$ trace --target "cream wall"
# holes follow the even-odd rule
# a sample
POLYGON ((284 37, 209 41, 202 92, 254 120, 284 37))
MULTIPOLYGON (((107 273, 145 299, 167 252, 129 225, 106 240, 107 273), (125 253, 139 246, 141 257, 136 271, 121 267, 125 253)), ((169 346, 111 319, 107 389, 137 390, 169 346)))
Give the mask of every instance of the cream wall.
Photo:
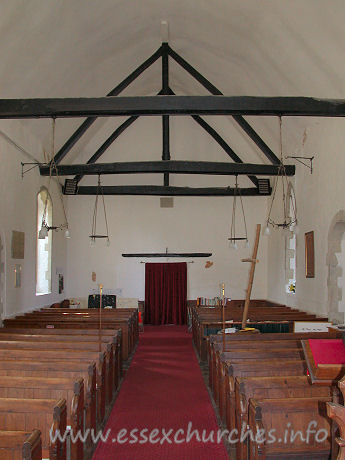
MULTIPOLYGON (((326 261, 328 246, 328 234, 332 220, 339 211, 345 209, 345 159, 344 148, 345 140, 344 119, 303 119, 298 120, 294 119, 284 119, 283 123, 285 135, 285 155, 315 156, 312 176, 307 168, 297 163, 297 173, 294 179, 297 204, 297 212, 299 231, 297 238, 297 264, 296 295, 285 294, 285 270, 284 237, 281 232, 273 231, 268 238, 268 298, 327 316, 327 288, 328 267, 326 261), (304 234, 309 231, 314 231, 315 243, 315 278, 305 278, 305 257, 304 234)), ((339 302, 344 303, 344 298, 339 302)))
MULTIPOLYGON (((236 298, 243 298, 248 276, 248 264, 241 263, 240 259, 249 255, 252 249, 230 250, 228 244, 230 229, 233 197, 174 197, 174 208, 160 208, 159 196, 105 196, 112 245, 108 249, 103 241, 97 241, 95 249, 90 247, 89 240, 95 197, 71 196, 68 200, 69 215, 72 237, 68 243, 67 260, 68 283, 67 292, 69 296, 85 296, 99 283, 103 283, 106 288, 121 289, 124 297, 144 298, 144 264, 140 264, 141 259, 129 259, 120 257, 123 252, 165 252, 166 247, 173 252, 212 252, 214 265, 208 269, 204 268, 206 259, 194 259, 194 264, 188 264, 188 298, 200 296, 212 297, 219 295, 219 283, 225 282, 227 295, 236 298), (97 274, 96 284, 91 281, 91 271, 97 274)), ((161 117, 142 117, 120 136, 98 162, 160 160, 162 153, 161 117)), ((176 160, 215 161, 229 161, 227 154, 189 117, 170 117, 170 146, 171 158, 176 160)), ((235 178, 230 176, 170 175, 170 185, 195 187, 222 186, 234 186, 235 178)), ((230 139, 234 149, 240 153, 242 148, 251 158, 255 158, 252 145, 247 147, 242 134, 238 134, 229 117, 208 117, 209 121, 226 139, 230 139)), ((250 242, 253 242, 256 223, 263 223, 266 215, 266 197, 243 197, 250 242)), ((163 174, 136 174, 128 175, 102 176, 102 184, 163 184, 163 174)), ((120 121, 112 119, 104 123, 97 134, 85 147, 83 153, 75 162, 86 162, 120 121)), ((266 298, 266 241, 260 248, 261 260, 257 271, 254 296, 266 298)), ((97 185, 97 176, 83 177, 80 185, 97 185)), ((237 223, 239 234, 244 235, 239 202, 237 209, 239 219, 237 223)), ((253 185, 245 176, 239 179, 240 186, 249 187, 253 185)), ((102 234, 103 214, 99 210, 99 230, 102 234)))
MULTIPOLYGON (((195 258, 193 264, 188 264, 188 297, 206 296, 211 297, 219 295, 219 282, 226 282, 226 295, 235 298, 243 298, 248 276, 248 265, 240 262, 241 257, 248 257, 252 249, 242 248, 236 251, 229 249, 228 242, 232 198, 214 198, 180 197, 174 198, 174 208, 160 208, 159 197, 135 197, 106 197, 106 201, 111 239, 111 246, 107 248, 104 241, 97 241, 95 247, 90 247, 89 238, 94 201, 93 197, 69 197, 69 210, 72 238, 68 243, 67 271, 68 275, 67 292, 69 296, 85 296, 101 282, 106 289, 122 289, 122 296, 144 298, 144 281, 145 265, 139 262, 145 259, 135 258, 124 258, 120 255, 124 252, 164 252, 167 246, 171 252, 212 252, 213 256, 206 259, 195 258), (206 260, 212 260, 215 264, 209 269, 204 268, 206 260), (91 272, 96 271, 97 279, 95 283, 91 281, 91 272)), ((250 241, 253 242, 255 226, 265 212, 266 198, 253 197, 245 199, 245 205, 252 210, 247 215, 250 241)), ((254 296, 261 298, 266 298, 266 244, 265 240, 260 249, 261 261, 257 269, 254 296)), ((158 262, 167 262, 163 259, 148 260, 158 262)))
MULTIPOLYGON (((26 174, 22 180, 21 175, 21 162, 33 161, 8 142, 0 133, 0 153, 1 157, 0 166, 0 231, 2 243, 4 247, 4 271, 1 275, 5 282, 1 290, 1 296, 3 300, 3 317, 7 317, 18 313, 49 304, 64 298, 64 294, 58 296, 58 276, 55 272, 65 273, 66 245, 62 234, 54 233, 53 240, 52 285, 52 291, 51 295, 35 296, 36 243, 35 235, 36 229, 36 195, 42 185, 47 185, 47 179, 40 177, 37 169, 26 174), (12 259, 11 254, 11 246, 12 230, 25 232, 25 259, 12 259), (14 288, 14 264, 22 264, 22 284, 20 288, 14 288)), ((41 159, 42 153, 42 146, 18 120, 6 121, 1 120, 0 131, 8 136, 36 158, 41 159)), ((53 202, 53 224, 63 223, 62 209, 57 193, 57 188, 54 183, 50 190, 53 202)))
MULTIPOLYGON (((50 303, 68 296, 85 296, 101 282, 106 288, 121 289, 123 296, 144 298, 144 264, 140 264, 140 259, 125 259, 121 257, 122 252, 161 252, 167 247, 172 251, 211 251, 214 265, 205 270, 205 259, 195 259, 193 264, 188 264, 188 297, 216 296, 220 282, 226 282, 226 294, 233 298, 244 298, 248 275, 248 266, 239 260, 249 255, 252 250, 243 248, 237 251, 229 249, 227 240, 231 218, 232 198, 219 198, 177 197, 173 209, 160 209, 158 197, 106 197, 106 201, 112 245, 107 249, 101 240, 93 249, 89 244, 94 197, 69 197, 69 216, 72 239, 66 243, 62 233, 54 233, 52 278, 53 282, 53 293, 47 296, 35 297, 35 249, 36 194, 42 184, 47 184, 47 179, 40 178, 37 171, 26 174, 22 181, 20 162, 30 160, 0 136, 0 144, 2 159, 0 164, 1 188, 0 212, 1 222, 0 228, 5 258, 5 287, 2 291, 4 317, 50 303), (11 259, 11 230, 25 231, 25 257, 24 261, 11 259), (13 288, 15 262, 22 264, 22 288, 13 288), (57 271, 65 275, 65 294, 57 295, 57 271), (91 281, 91 271, 97 274, 96 284, 91 281)), ((285 268, 284 237, 275 231, 267 238, 261 237, 258 265, 254 284, 253 297, 268 299, 327 315, 327 284, 328 268, 326 262, 328 231, 333 218, 344 206, 344 175, 345 167, 343 149, 345 138, 342 119, 291 119, 283 119, 284 133, 284 154, 289 155, 315 155, 313 176, 306 167, 297 164, 297 174, 293 180, 296 193, 299 225, 300 232, 297 237, 297 291, 295 296, 285 293, 285 268), (316 278, 305 279, 304 250, 304 233, 311 230, 315 231, 315 250, 316 278)), ((181 137, 172 134, 172 150, 177 158, 182 157, 191 146, 196 148, 185 155, 194 159, 197 154, 204 160, 209 155, 216 161, 224 160, 224 154, 201 134, 201 141, 195 131, 189 131, 190 126, 184 126, 181 137)), ((138 146, 146 133, 145 141, 141 147, 141 155, 148 158, 153 150, 159 159, 160 144, 155 133, 148 130, 148 121, 144 121, 137 135, 131 131, 103 161, 108 161, 112 156, 123 161, 129 151, 138 151, 138 146)), ((2 121, 0 129, 31 153, 41 154, 41 145, 19 121, 2 121)), ((244 202, 250 239, 252 243, 256 223, 264 223, 268 201, 261 197, 245 197, 244 202)), ((172 183, 182 185, 187 180, 189 185, 219 183, 224 186, 224 178, 171 177, 172 183)), ((62 211, 54 184, 54 223, 63 222, 62 211)), ((131 179, 127 177, 116 178, 117 183, 145 182, 141 175, 131 179)), ((160 184, 161 175, 150 178, 160 184)), ((93 183, 89 177, 84 183, 93 183)), ((345 305, 342 297, 340 305, 345 305)))

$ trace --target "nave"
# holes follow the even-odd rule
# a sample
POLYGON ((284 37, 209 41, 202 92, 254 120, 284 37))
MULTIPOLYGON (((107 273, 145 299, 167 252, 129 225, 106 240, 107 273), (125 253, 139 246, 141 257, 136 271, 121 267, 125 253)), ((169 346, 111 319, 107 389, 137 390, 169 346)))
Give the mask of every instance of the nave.
POLYGON ((296 459, 328 460, 342 457, 345 420, 342 394, 345 390, 345 349, 341 331, 335 327, 319 333, 323 323, 319 317, 267 301, 252 300, 248 309, 253 320, 249 324, 257 327, 226 334, 219 314, 234 323, 244 301, 230 301, 224 306, 205 307, 194 301, 188 301, 192 330, 185 325, 140 325, 138 311, 131 308, 102 310, 63 308, 47 308, 5 320, 0 332, 0 458, 6 460, 79 460, 175 458, 192 460, 205 459, 257 460, 296 459), (306 318, 314 331, 297 332, 290 329, 306 318), (243 425, 251 434, 240 441, 243 425), (58 431, 67 434, 66 439, 53 438, 58 431), (276 434, 272 444, 267 437, 272 431, 276 434), (73 442, 78 432, 85 438, 73 442), (226 442, 218 440, 219 429, 226 442), (297 437, 292 439, 292 432, 301 432, 297 437), (267 320, 255 321, 256 315, 267 320))
POLYGON ((217 443, 217 433, 218 427, 215 413, 193 348, 191 334, 187 332, 187 326, 145 326, 145 332, 140 335, 139 344, 104 431, 111 430, 108 441, 99 443, 92 460, 105 460, 116 459, 121 460, 138 459, 145 460, 164 458, 168 460, 185 459, 226 460, 228 456, 223 442, 217 443), (189 442, 185 442, 190 422, 192 427, 191 432, 197 429, 201 440, 199 443, 196 433, 189 442), (146 439, 157 429, 157 434, 152 438, 154 442, 147 441, 138 434, 146 429, 146 439), (215 442, 202 442, 202 434, 205 429, 207 438, 213 432, 215 442), (123 429, 127 430, 122 439, 128 441, 121 443, 113 441, 123 429), (163 428, 169 436, 169 441, 165 439, 162 433, 163 428), (128 434, 136 429, 136 439, 128 434))
POLYGON ((164 0, 98 0, 14 0, 1 2, 0 32, 0 460, 206 459, 257 460, 345 460, 345 180, 345 118, 344 1, 284 0, 164 0), (224 443, 209 440, 219 429, 235 434, 224 443), (275 443, 262 438, 261 431, 278 430, 275 443), (249 434, 243 441, 234 441, 245 427, 249 434), (96 441, 100 433, 105 437, 110 429, 108 441, 96 441), (316 433, 306 431, 317 422, 316 433), (292 431, 301 433, 291 441, 292 431), (207 443, 197 440, 204 433, 207 443))

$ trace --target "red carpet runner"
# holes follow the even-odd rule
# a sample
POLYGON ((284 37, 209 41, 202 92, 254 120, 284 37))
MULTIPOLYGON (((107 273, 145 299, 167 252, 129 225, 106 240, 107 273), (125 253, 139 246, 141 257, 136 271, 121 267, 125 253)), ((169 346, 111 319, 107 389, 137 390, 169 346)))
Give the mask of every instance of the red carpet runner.
POLYGON ((217 422, 193 348, 191 334, 188 334, 185 326, 145 326, 145 332, 140 334, 140 342, 103 434, 111 429, 107 442, 99 442, 92 460, 151 460, 155 459, 178 460, 225 460, 229 458, 222 442, 217 443, 217 422), (213 430, 214 441, 202 442, 203 429, 207 440, 213 430), (199 431, 200 441, 198 441, 194 429, 199 431), (189 434, 191 438, 187 444, 185 440, 189 434), (119 438, 119 432, 124 429, 123 434, 119 438), (143 442, 151 436, 152 441, 143 442), (136 429, 132 437, 130 431, 136 429), (163 428, 168 439, 164 438, 163 428), (189 421, 191 426, 188 434, 189 421))

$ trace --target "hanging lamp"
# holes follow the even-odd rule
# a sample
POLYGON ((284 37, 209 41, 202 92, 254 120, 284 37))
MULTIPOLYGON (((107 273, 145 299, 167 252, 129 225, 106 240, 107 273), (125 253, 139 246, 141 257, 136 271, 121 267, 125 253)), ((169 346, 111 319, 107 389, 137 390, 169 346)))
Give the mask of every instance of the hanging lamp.
POLYGON ((110 244, 107 217, 104 198, 103 189, 101 185, 100 175, 98 175, 98 182, 95 201, 94 209, 93 213, 92 228, 90 238, 90 242, 91 246, 94 246, 96 242, 96 239, 106 239, 106 245, 109 246, 110 244), (101 197, 103 205, 104 217, 106 230, 106 234, 97 234, 97 220, 98 206, 98 202, 100 197, 101 197))
POLYGON ((42 217, 42 221, 38 236, 39 239, 45 239, 48 235, 48 233, 51 229, 56 231, 65 229, 65 238, 69 239, 71 237, 70 235, 68 222, 62 194, 62 186, 59 181, 58 170, 54 159, 55 157, 55 117, 52 120, 52 134, 51 138, 52 146, 51 145, 52 157, 49 163, 49 176, 46 196, 44 209, 42 217), (50 188, 52 176, 55 169, 56 179, 58 183, 59 196, 61 201, 65 222, 58 226, 49 226, 46 219, 47 215, 47 207, 50 188))
POLYGON ((266 226, 264 232, 265 236, 270 234, 270 227, 278 229, 280 228, 287 232, 292 231, 297 232, 297 226, 296 203, 294 193, 291 197, 291 204, 290 202, 288 194, 289 185, 284 163, 283 165, 282 127, 282 117, 279 115, 279 133, 280 155, 280 163, 278 169, 278 174, 275 178, 271 201, 268 214, 266 221, 266 226), (280 209, 282 213, 282 217, 273 218, 273 204, 277 195, 277 190, 281 187, 282 198, 282 202, 280 206, 280 209))
POLYGON ((238 186, 238 177, 236 174, 235 185, 232 214, 232 218, 230 230, 230 236, 228 239, 232 248, 237 250, 237 241, 245 241, 248 247, 248 238, 246 220, 244 209, 241 192, 238 186), (244 222, 245 236, 238 236, 236 233, 236 218, 237 196, 240 202, 243 221, 244 222))

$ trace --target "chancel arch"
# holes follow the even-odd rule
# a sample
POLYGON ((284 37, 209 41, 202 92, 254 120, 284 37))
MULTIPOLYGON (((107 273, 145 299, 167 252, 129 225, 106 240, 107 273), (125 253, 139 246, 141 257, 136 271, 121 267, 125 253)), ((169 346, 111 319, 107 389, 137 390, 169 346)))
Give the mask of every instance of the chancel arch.
POLYGON ((341 210, 336 214, 331 223, 328 235, 328 250, 326 262, 328 267, 328 277, 327 281, 328 293, 328 305, 329 319, 343 324, 345 317, 345 287, 344 283, 345 263, 345 210, 341 210))

